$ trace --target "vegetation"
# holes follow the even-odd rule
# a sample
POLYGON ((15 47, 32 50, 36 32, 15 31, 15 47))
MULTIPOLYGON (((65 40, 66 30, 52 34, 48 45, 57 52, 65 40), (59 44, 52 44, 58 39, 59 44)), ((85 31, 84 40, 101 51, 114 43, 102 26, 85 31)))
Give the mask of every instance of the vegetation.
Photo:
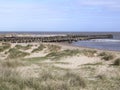
MULTIPOLYGON (((69 50, 61 50, 59 46, 58 47, 53 45, 51 46, 47 46, 47 48, 50 52, 46 56, 42 57, 26 58, 22 58, 30 54, 22 51, 28 49, 26 48, 30 46, 22 46, 16 45, 15 47, 10 49, 11 48, 6 49, 7 55, 8 53, 8 58, 4 60, 0 60, 0 90, 119 90, 119 84, 120 76, 119 78, 120 73, 118 71, 120 70, 119 66, 120 64, 120 60, 119 58, 114 61, 113 65, 116 65, 116 67, 110 67, 110 65, 107 69, 107 65, 102 62, 93 63, 89 63, 82 65, 78 65, 78 67, 73 70, 73 69, 68 68, 60 67, 55 64, 59 64, 70 65, 72 64, 67 62, 61 61, 52 61, 44 62, 44 60, 48 60, 49 59, 54 60, 58 60, 64 57, 68 57, 78 55, 84 55, 89 57, 93 57, 98 52, 94 50, 81 50, 77 49, 69 50), (100 66, 100 67, 97 66, 101 65, 100 66)), ((101 52, 98 56, 105 60, 111 60, 112 57, 110 57, 111 53, 101 52)), ((44 49, 45 48, 44 44, 42 47, 41 45, 33 52, 38 52, 44 49)), ((114 54, 113 57, 114 59, 114 54)))
POLYGON ((113 65, 120 66, 120 58, 119 58, 115 60, 113 64, 113 65))
POLYGON ((42 44, 37 48, 35 48, 32 52, 32 53, 41 51, 46 47, 42 44))
POLYGON ((30 90, 73 90, 73 88, 77 88, 74 90, 80 90, 78 89, 83 88, 85 87, 85 83, 84 82, 80 77, 73 74, 69 75, 71 76, 66 77, 68 75, 66 74, 60 77, 60 75, 57 77, 58 76, 54 77, 49 73, 45 73, 45 72, 40 76, 37 78, 26 78, 26 79, 21 77, 17 72, 13 71, 12 71, 8 69, 9 70, 4 71, 0 77, 0 90, 27 90, 25 89, 30 90), (65 79, 64 77, 65 76, 65 79), (8 84, 5 84, 6 83, 8 84))
POLYGON ((115 79, 110 79, 103 76, 99 76, 98 75, 97 80, 89 80, 88 83, 89 86, 88 87, 86 90, 119 90, 119 79, 113 78, 115 79))
POLYGON ((97 51, 95 50, 88 50, 84 49, 86 50, 81 50, 81 53, 85 55, 86 56, 91 57, 95 56, 93 55, 97 53, 97 51))
POLYGON ((50 44, 46 45, 47 47, 49 52, 56 52, 60 51, 61 47, 57 45, 51 45, 50 44))
POLYGON ((30 54, 26 52, 23 52, 15 48, 11 48, 8 52, 9 53, 8 58, 13 58, 11 59, 17 58, 21 58, 26 56, 30 54))
POLYGON ((83 64, 85 65, 89 65, 93 66, 98 65, 103 65, 103 63, 101 62, 97 62, 99 63, 93 63, 83 64))
POLYGON ((100 56, 102 60, 108 61, 114 59, 114 55, 113 55, 109 53, 107 53, 103 52, 98 55, 99 56, 100 56))
MULTIPOLYGON (((79 74, 76 74, 72 72, 68 71, 62 71, 61 69, 61 73, 59 73, 60 69, 59 71, 57 70, 56 72, 55 68, 50 69, 45 67, 43 68, 45 69, 40 69, 39 75, 36 77, 31 77, 25 76, 27 77, 22 77, 20 72, 16 70, 16 67, 12 68, 9 68, 9 66, 7 63, 8 66, 7 67, 2 63, 0 64, 3 64, 0 68, 0 90, 79 90, 81 87, 81 89, 86 87, 86 84, 84 79, 79 76, 79 74)), ((12 66, 14 66, 13 63, 12 66)), ((15 62, 14 64, 16 64, 15 62)))
POLYGON ((24 46, 20 45, 19 45, 14 46, 18 49, 27 50, 31 48, 33 46, 31 45, 24 46))
MULTIPOLYGON (((27 63, 22 64, 21 60, 18 65, 18 62, 13 60, 11 61, 7 60, 7 61, 0 63, 0 90, 118 90, 119 88, 119 77, 118 79, 113 77, 114 78, 108 79, 107 76, 101 75, 97 75, 96 77, 96 74, 91 72, 94 72, 89 68, 83 73, 88 74, 87 78, 86 75, 83 77, 80 76, 79 71, 79 70, 72 72, 71 70, 67 70, 58 68, 56 68, 51 65, 50 64, 46 66, 45 64, 40 65, 38 69, 36 67, 35 70, 38 73, 40 73, 36 76, 31 76, 30 78, 29 74, 25 74, 27 75, 23 77, 23 76, 20 74, 25 73, 24 70, 21 72, 17 71, 17 67, 21 66, 25 68, 27 67, 23 65, 26 65, 27 63), (6 64, 4 63, 9 63, 10 61, 10 64, 6 64), (87 73, 85 73, 86 71, 87 73), (12 63, 13 62, 15 63, 12 63)), ((96 70, 95 67, 90 66, 96 70)), ((81 69, 80 72, 81 74, 81 69)), ((32 74, 34 74, 33 72, 32 74)), ((86 68, 86 65, 85 66, 86 68)))
POLYGON ((44 57, 36 57, 32 58, 26 58, 21 60, 26 61, 30 63, 37 63, 41 61, 44 61, 48 58, 44 57))
POLYGON ((76 55, 80 53, 79 50, 75 49, 77 50, 65 50, 58 52, 52 52, 46 55, 47 58, 51 58, 53 60, 57 60, 64 57, 72 56, 76 55))
POLYGON ((108 61, 108 60, 112 60, 114 58, 113 55, 109 55, 102 57, 102 59, 108 61))
POLYGON ((0 63, 1 66, 7 68, 5 67, 9 68, 13 68, 21 66, 24 66, 24 63, 17 60, 6 60, 2 62, 0 62, 1 64, 0 63))
POLYGON ((46 55, 47 58, 51 58, 52 60, 56 60, 60 59, 64 57, 73 56, 82 54, 86 56, 91 57, 95 55, 93 54, 97 52, 96 51, 88 50, 80 50, 76 49, 72 50, 66 49, 68 50, 65 50, 57 52, 52 52, 46 55))
POLYGON ((2 52, 10 48, 12 46, 8 43, 2 43, 2 46, 0 46, 0 52, 2 52))
POLYGON ((102 52, 97 56, 101 56, 102 57, 107 55, 107 53, 106 52, 102 52))

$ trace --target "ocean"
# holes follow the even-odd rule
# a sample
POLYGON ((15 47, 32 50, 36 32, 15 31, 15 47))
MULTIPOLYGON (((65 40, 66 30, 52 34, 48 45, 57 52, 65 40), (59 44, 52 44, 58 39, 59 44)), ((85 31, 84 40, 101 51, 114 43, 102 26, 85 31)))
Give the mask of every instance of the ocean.
POLYGON ((73 34, 88 35, 97 35, 112 34, 113 35, 113 39, 95 39, 82 41, 74 42, 73 41, 72 45, 77 46, 84 47, 93 48, 106 50, 119 51, 120 51, 120 32, 0 32, 2 34, 13 33, 17 33, 21 34, 25 33, 30 34, 42 34, 40 35, 45 34, 43 35, 48 34, 46 35, 51 34, 73 34))
POLYGON ((85 35, 90 35, 105 34, 112 34, 113 35, 113 39, 95 39, 83 41, 73 42, 72 45, 84 47, 92 48, 106 50, 116 51, 120 51, 120 32, 96 32, 92 33, 88 32, 90 33, 81 33, 85 35))

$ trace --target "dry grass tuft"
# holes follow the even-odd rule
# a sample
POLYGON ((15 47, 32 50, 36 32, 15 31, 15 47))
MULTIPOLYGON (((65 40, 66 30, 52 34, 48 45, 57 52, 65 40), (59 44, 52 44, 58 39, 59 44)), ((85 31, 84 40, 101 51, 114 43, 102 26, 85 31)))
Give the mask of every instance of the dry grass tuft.
POLYGON ((25 64, 24 63, 17 60, 4 60, 6 61, 2 61, 0 65, 4 67, 13 68, 20 66, 24 66, 25 64))
POLYGON ((39 73, 38 77, 29 77, 27 78, 21 77, 20 73, 15 70, 15 68, 11 68, 2 66, 1 68, 0 66, 0 90, 27 90, 25 89, 30 90, 78 90, 86 87, 86 84, 83 78, 82 79, 79 75, 72 72, 67 72, 57 73, 53 70, 49 70, 48 68, 45 68, 45 70, 42 70, 40 74, 39 73))

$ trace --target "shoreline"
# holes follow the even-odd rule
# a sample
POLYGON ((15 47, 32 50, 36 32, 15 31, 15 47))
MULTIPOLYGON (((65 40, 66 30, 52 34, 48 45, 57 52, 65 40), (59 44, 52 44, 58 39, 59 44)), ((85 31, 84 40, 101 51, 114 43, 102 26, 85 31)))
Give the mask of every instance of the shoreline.
POLYGON ((120 51, 111 50, 107 50, 103 49, 93 48, 81 46, 79 46, 67 43, 56 43, 59 45, 68 46, 72 48, 81 49, 87 49, 92 50, 96 50, 100 52, 111 52, 120 53, 120 51))

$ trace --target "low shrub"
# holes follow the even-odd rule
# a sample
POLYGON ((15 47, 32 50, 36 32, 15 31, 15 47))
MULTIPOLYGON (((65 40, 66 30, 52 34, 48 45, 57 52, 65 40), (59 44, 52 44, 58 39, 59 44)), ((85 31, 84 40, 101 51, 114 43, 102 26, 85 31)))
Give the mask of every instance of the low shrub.
POLYGON ((98 56, 106 56, 108 54, 105 52, 101 52, 103 53, 98 54, 98 56))
POLYGON ((103 57, 102 58, 102 59, 107 61, 110 60, 111 60, 115 57, 112 55, 107 55, 103 57))
POLYGON ((115 60, 113 64, 113 65, 120 66, 120 58, 119 58, 115 60))
POLYGON ((108 61, 114 59, 114 55, 113 55, 110 53, 103 52, 98 55, 99 56, 100 56, 102 60, 108 61))

